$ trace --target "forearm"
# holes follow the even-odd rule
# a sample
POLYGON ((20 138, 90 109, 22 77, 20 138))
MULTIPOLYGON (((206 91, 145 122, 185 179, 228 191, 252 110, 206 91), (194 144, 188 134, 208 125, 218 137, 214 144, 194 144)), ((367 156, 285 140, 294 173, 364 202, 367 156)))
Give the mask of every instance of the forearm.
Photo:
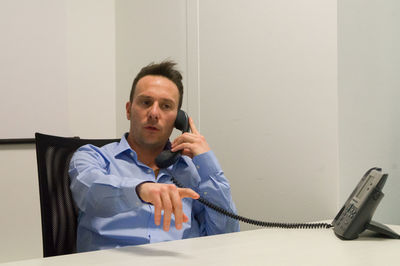
POLYGON ((88 147, 83 147, 82 151, 75 153, 70 163, 69 172, 71 182, 70 187, 75 202, 80 210, 92 216, 109 217, 119 213, 128 211, 140 207, 143 203, 138 197, 135 189, 137 185, 144 181, 129 177, 118 176, 109 174, 107 170, 107 162, 95 151, 88 147))
POLYGON ((98 171, 94 170, 82 173, 77 176, 71 175, 71 186, 70 186, 75 202, 80 210, 92 216, 104 217, 108 217, 140 207, 143 203, 138 197, 135 189, 138 184, 131 178, 123 178, 112 175, 105 175, 98 171), (92 182, 88 182, 89 179, 92 182))
MULTIPOLYGON (((194 157, 193 160, 201 179, 198 189, 200 196, 205 199, 230 212, 236 213, 236 209, 233 201, 231 195, 230 185, 223 172, 214 154, 211 151, 204 154, 194 157)), ((206 233, 208 235, 216 234, 239 231, 239 223, 236 221, 207 207, 205 207, 203 213, 199 214, 199 219, 204 220, 206 233)))

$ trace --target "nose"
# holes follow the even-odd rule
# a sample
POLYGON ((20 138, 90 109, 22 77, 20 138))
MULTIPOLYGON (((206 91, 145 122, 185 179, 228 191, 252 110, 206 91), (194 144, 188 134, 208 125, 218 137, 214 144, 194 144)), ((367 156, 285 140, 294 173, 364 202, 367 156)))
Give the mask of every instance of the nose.
POLYGON ((149 120, 154 121, 158 121, 158 120, 160 116, 160 110, 157 103, 154 103, 150 108, 148 114, 148 116, 149 120))

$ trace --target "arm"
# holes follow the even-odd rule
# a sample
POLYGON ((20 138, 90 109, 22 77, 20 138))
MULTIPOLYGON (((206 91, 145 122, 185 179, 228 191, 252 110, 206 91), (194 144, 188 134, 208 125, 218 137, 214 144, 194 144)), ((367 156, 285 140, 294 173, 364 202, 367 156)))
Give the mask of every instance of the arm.
MULTIPOLYGON (((226 210, 231 212, 236 213, 236 209, 231 195, 230 186, 213 152, 209 151, 193 158, 193 162, 196 167, 201 180, 199 186, 199 193, 201 197, 226 210)), ((233 232, 239 231, 239 222, 213 210, 213 209, 206 207, 199 202, 195 202, 196 205, 202 205, 200 206, 196 206, 197 212, 197 218, 200 223, 204 235, 210 235, 233 232)))
POLYGON ((71 182, 70 186, 74 200, 80 210, 92 216, 108 217, 140 207, 144 204, 138 197, 135 189, 137 185, 144 181, 129 177, 125 177, 108 174, 107 167, 109 163, 97 147, 90 145, 86 145, 78 149, 72 157, 69 167, 69 173, 71 182))
MULTIPOLYGON (((231 196, 229 183, 224 174, 215 156, 205 139, 197 130, 191 118, 189 118, 190 126, 192 133, 185 133, 173 141, 172 146, 172 152, 182 150, 182 153, 191 157, 200 177, 199 192, 200 196, 221 207, 227 210, 235 213, 236 209, 231 196)), ((239 231, 239 222, 223 215, 209 208, 206 208, 196 201, 194 208, 202 228, 203 234, 208 235, 239 231)))

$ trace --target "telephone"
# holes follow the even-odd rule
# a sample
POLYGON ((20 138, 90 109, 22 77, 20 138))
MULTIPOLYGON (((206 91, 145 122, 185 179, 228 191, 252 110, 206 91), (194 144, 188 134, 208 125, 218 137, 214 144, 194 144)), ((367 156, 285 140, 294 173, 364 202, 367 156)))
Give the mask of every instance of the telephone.
POLYGON ((371 220, 372 217, 379 203, 384 195, 382 189, 387 179, 388 174, 383 174, 380 168, 371 168, 366 172, 341 209, 332 222, 334 233, 340 238, 346 240, 357 239, 360 233, 367 229, 381 234, 387 237, 394 238, 400 238, 400 236, 385 225, 371 220))
MULTIPOLYGON (((173 164, 178 160, 181 155, 181 151, 171 152, 173 151, 168 150, 164 150, 157 156, 155 160, 156 164, 160 169, 165 168, 173 164)), ((178 110, 177 116, 175 122, 174 127, 182 131, 182 134, 190 131, 189 120, 187 113, 182 110, 178 110)))
MULTIPOLYGON (((381 191, 387 179, 388 174, 382 174, 380 168, 372 168, 365 174, 331 224, 327 223, 285 223, 260 221, 247 218, 230 212, 212 203, 201 197, 197 200, 206 206, 213 209, 218 212, 229 217, 246 223, 266 227, 291 228, 329 228, 333 227, 334 233, 341 239, 348 240, 357 238, 360 233, 367 229, 380 233, 388 237, 395 238, 400 238, 400 236, 393 231, 389 227, 371 220, 373 214, 377 206, 384 195, 381 191)), ((166 168, 176 162, 181 155, 181 151, 173 152, 166 150, 156 157, 156 165, 161 168, 166 168)), ((188 115, 183 110, 179 110, 177 116, 174 127, 182 131, 182 133, 190 131, 188 115)), ((171 178, 173 182, 177 187, 183 187, 172 175, 171 178)))

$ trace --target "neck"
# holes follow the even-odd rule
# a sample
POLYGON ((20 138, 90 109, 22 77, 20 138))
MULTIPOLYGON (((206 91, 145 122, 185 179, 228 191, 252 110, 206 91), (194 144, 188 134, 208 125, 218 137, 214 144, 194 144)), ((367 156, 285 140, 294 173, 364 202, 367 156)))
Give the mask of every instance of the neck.
POLYGON ((164 147, 165 146, 149 146, 141 145, 128 138, 127 140, 131 148, 136 152, 138 160, 148 166, 154 170, 155 170, 159 169, 155 163, 155 158, 163 151, 164 147))

